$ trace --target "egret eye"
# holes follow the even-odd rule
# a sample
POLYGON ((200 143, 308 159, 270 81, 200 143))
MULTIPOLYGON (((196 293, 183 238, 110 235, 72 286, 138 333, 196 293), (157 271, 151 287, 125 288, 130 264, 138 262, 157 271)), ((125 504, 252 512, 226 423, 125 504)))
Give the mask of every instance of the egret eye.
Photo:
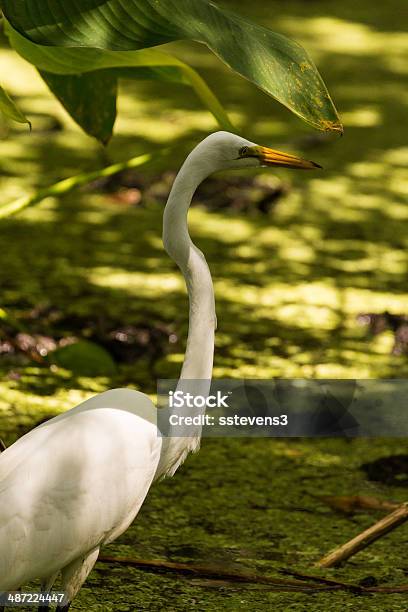
POLYGON ((248 146, 243 146, 245 147, 240 148, 239 153, 240 157, 244 157, 248 152, 249 148, 248 146))

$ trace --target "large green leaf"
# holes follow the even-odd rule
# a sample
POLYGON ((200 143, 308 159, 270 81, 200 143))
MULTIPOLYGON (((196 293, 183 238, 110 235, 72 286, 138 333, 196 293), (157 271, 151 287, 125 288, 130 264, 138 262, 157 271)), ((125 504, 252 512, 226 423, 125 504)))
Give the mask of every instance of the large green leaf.
POLYGON ((15 28, 36 43, 69 47, 95 47, 120 51, 150 47, 178 39, 190 39, 204 43, 230 67, 275 98, 317 129, 341 131, 342 127, 332 101, 316 68, 304 49, 294 41, 239 17, 207 0, 80 0, 49 0, 42 2, 35 0, 1 0, 1 5, 6 16, 15 28))
MULTIPOLYGON (((152 78, 176 81, 191 86, 222 128, 233 130, 233 126, 221 104, 205 82, 196 71, 172 55, 153 49, 119 52, 90 48, 60 48, 35 44, 21 35, 6 23, 5 30, 11 45, 22 57, 36 66, 50 87, 74 118, 86 132, 104 141, 110 135, 104 133, 102 138, 99 137, 100 130, 95 130, 99 121, 97 118, 92 119, 92 113, 99 114, 101 105, 112 106, 112 101, 101 102, 100 87, 93 88, 93 84, 97 83, 101 72, 107 69, 115 69, 115 73, 110 74, 111 82, 109 90, 113 89, 113 80, 120 76, 152 78), (75 103, 75 93, 80 97, 82 104, 75 103), (50 75, 66 75, 59 79, 50 75), (78 74, 85 75, 78 81, 78 74), (81 95, 81 85, 84 89, 81 95)), ((107 122, 98 125, 107 130, 107 122)), ((113 116, 107 111, 104 115, 113 116)))
POLYGON ((0 88, 0 110, 4 115, 13 120, 20 123, 25 123, 29 124, 28 120, 22 112, 1 86, 0 88))
POLYGON ((101 70, 90 72, 85 75, 62 75, 44 71, 40 73, 50 89, 78 124, 83 128, 85 132, 106 144, 111 138, 116 117, 117 81, 117 77, 109 70, 101 70))

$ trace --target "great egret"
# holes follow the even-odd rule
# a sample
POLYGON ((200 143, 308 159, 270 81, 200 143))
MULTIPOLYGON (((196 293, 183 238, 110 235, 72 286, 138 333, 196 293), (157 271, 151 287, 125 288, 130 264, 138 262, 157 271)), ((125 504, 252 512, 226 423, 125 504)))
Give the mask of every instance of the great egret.
MULTIPOLYGON (((50 590, 58 574, 62 573, 62 587, 66 594, 66 602, 57 608, 60 612, 67 610, 97 560, 100 547, 113 541, 126 530, 135 518, 154 480, 174 473, 190 451, 199 449, 200 431, 189 437, 160 437, 157 430, 156 409, 149 397, 136 390, 116 389, 100 394, 37 427, 0 454, 0 592, 14 591, 34 579, 41 579, 43 592, 50 590)), ((203 253, 193 244, 188 233, 187 214, 195 190, 206 177, 219 170, 267 165, 306 169, 319 167, 313 163, 288 154, 262 147, 230 133, 218 132, 207 137, 190 153, 174 181, 164 212, 163 240, 166 251, 179 267, 185 279, 190 302, 188 339, 179 385, 188 380, 210 381, 212 372, 216 319, 212 278, 203 253)))

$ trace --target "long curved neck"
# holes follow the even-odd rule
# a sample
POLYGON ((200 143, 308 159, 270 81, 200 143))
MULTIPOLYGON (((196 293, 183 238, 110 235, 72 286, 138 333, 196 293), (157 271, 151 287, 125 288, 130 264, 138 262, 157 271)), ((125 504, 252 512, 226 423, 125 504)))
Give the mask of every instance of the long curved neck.
MULTIPOLYGON (((208 395, 211 383, 214 349, 214 336, 216 324, 214 293, 211 275, 204 256, 191 240, 189 235, 187 217, 192 198, 199 184, 216 169, 208 156, 204 155, 200 144, 188 157, 177 176, 172 188, 165 208, 163 222, 163 243, 168 254, 178 265, 184 277, 189 297, 189 327, 186 351, 177 390, 187 391, 195 395, 208 395)), ((163 441, 160 460, 154 479, 173 474, 189 453, 199 449, 201 430, 201 425, 189 429, 185 436, 180 437, 180 430, 176 431, 171 425, 168 435, 163 441)), ((205 407, 195 410, 195 414, 205 412, 205 407)), ((183 407, 184 412, 191 414, 191 408, 183 407)))
POLYGON ((196 189, 212 170, 206 163, 193 153, 187 159, 176 178, 171 191, 165 208, 163 222, 163 241, 166 251, 179 267, 185 279, 189 298, 189 328, 187 344, 180 380, 189 379, 211 380, 214 350, 214 335, 216 324, 214 293, 211 275, 203 253, 194 245, 189 235, 187 217, 190 204, 196 189))

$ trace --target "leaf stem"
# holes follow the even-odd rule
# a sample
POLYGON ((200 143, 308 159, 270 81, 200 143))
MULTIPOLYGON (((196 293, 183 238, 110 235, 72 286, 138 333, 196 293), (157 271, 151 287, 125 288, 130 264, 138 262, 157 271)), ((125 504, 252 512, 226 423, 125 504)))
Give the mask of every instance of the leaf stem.
POLYGON ((221 127, 225 130, 235 132, 234 126, 231 122, 226 112, 218 99, 198 72, 186 64, 181 64, 180 67, 193 88, 200 99, 213 115, 221 127))
MULTIPOLYGON (((99 170, 79 174, 60 181, 50 186, 43 188, 28 196, 24 196, 0 207, 0 219, 7 218, 18 213, 27 208, 36 204, 49 197, 61 197, 74 190, 100 178, 111 176, 125 170, 139 167, 145 165, 157 157, 153 154, 145 154, 130 159, 124 162, 116 163, 99 170)), ((161 155, 165 154, 164 150, 161 155)))

